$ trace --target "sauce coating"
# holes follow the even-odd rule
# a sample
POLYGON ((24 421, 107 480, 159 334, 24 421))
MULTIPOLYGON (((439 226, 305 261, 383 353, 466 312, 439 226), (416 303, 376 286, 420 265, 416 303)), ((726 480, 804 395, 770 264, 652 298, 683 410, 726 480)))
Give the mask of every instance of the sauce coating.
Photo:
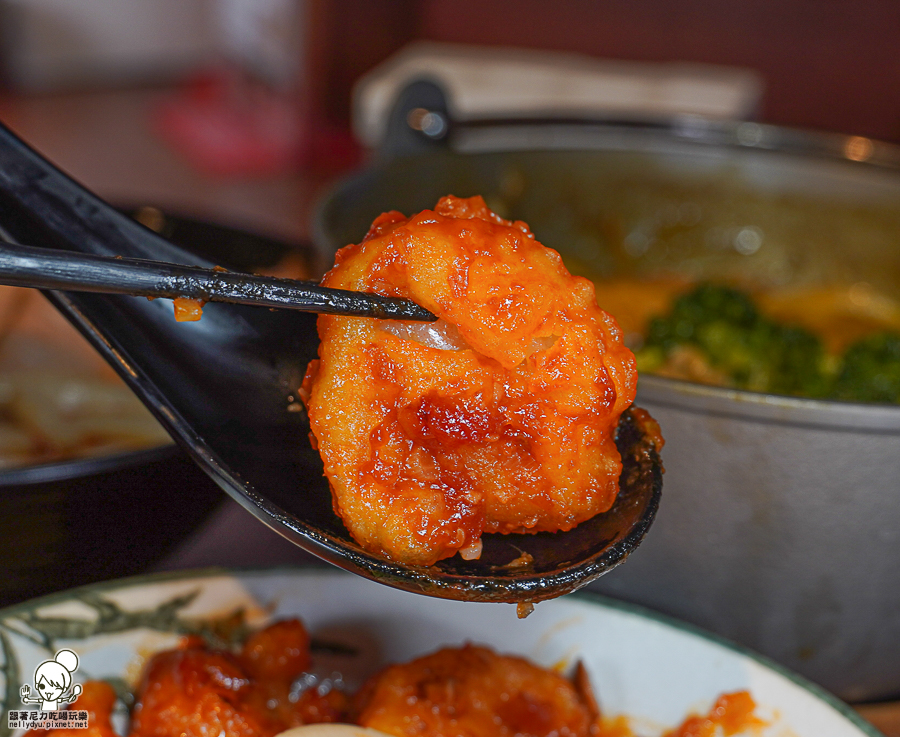
POLYGON ((364 548, 405 564, 428 565, 458 552, 467 559, 479 557, 482 534, 568 530, 612 506, 622 465, 613 439, 620 413, 633 402, 637 379, 633 355, 623 344, 616 320, 597 307, 592 283, 568 273, 557 253, 537 242, 524 223, 506 221, 490 211, 481 198, 445 197, 435 207, 410 218, 392 211, 377 218, 363 242, 342 249, 322 285, 412 299, 439 317, 438 323, 425 324, 320 315, 320 359, 310 363, 301 393, 307 402, 312 430, 333 494, 334 509, 364 548))
POLYGON ((113 688, 107 683, 100 681, 89 681, 83 685, 83 691, 69 708, 73 710, 86 711, 88 715, 88 729, 65 728, 32 730, 26 733, 27 737, 105 737, 119 737, 112 726, 111 718, 116 702, 117 697, 113 688))
POLYGON ((200 300, 182 297, 173 299, 173 303, 175 320, 179 322, 188 322, 199 321, 202 316, 203 302, 200 300))
POLYGON ((755 730, 765 726, 764 722, 755 715, 756 704, 749 692, 744 691, 721 694, 707 715, 690 716, 676 729, 666 733, 665 737, 715 737, 719 735, 727 737, 749 730, 755 730))
POLYGON ((288 728, 314 722, 342 721, 348 701, 343 693, 335 690, 323 695, 314 688, 297 693, 293 683, 310 666, 309 637, 300 620, 283 620, 250 636, 239 653, 209 649, 199 638, 187 638, 181 648, 158 653, 148 663, 137 695, 137 703, 133 712, 130 737, 203 737, 210 734, 219 737, 270 737, 288 728))
POLYGON ((389 667, 368 682, 358 697, 356 723, 399 737, 429 735, 458 735, 462 737, 549 736, 572 737, 589 735, 596 716, 570 680, 561 675, 517 657, 500 655, 486 648, 469 645, 460 648, 447 648, 408 663, 389 667))
MULTIPOLYGON (((518 656, 499 654, 484 646, 447 647, 405 663, 387 666, 369 678, 354 697, 338 686, 323 692, 305 677, 310 666, 310 639, 302 622, 292 619, 278 622, 252 634, 237 651, 213 649, 197 636, 186 637, 178 648, 157 653, 147 662, 131 716, 129 737, 274 737, 289 729, 291 737, 324 737, 328 732, 295 730, 303 725, 351 723, 397 737, 505 737, 635 737, 628 717, 602 715, 586 669, 580 662, 571 680, 556 669, 547 669, 518 656)), ((663 737, 727 737, 739 733, 756 733, 767 724, 756 716, 754 700, 746 690, 721 695, 707 714, 690 716, 663 737)), ((32 730, 26 737, 115 737, 111 719, 117 695, 109 684, 90 680, 70 709, 88 711, 89 729, 32 730)), ((331 737, 346 737, 346 730, 331 737)))

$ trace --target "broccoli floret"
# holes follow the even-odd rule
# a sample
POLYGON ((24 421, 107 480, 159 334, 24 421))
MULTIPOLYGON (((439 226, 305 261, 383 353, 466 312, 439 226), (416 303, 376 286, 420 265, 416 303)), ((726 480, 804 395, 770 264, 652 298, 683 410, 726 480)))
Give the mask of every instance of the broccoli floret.
POLYGON ((669 315, 651 321, 644 347, 639 354, 639 364, 658 367, 669 353, 679 345, 691 346, 700 351, 711 366, 729 376, 735 387, 765 392, 815 397, 824 396, 828 389, 824 348, 816 336, 802 328, 780 325, 761 315, 748 295, 732 288, 713 284, 703 284, 676 300, 669 315))
POLYGON ((832 398, 846 401, 900 403, 900 334, 886 332, 870 336, 852 345, 844 355, 840 371, 835 381, 832 398))
POLYGON ((734 387, 770 393, 863 402, 900 403, 900 333, 882 333, 867 337, 850 347, 842 358, 827 357, 820 339, 803 328, 778 324, 761 315, 748 295, 732 288, 714 284, 703 284, 676 300, 669 315, 651 320, 645 343, 637 355, 639 370, 654 371, 665 365, 671 353, 680 346, 687 346, 697 351, 710 366, 729 378, 734 387))
POLYGON ((656 345, 667 351, 679 344, 690 342, 697 342, 697 331, 703 327, 720 322, 738 327, 751 327, 758 320, 758 314, 753 302, 743 293, 721 285, 701 284, 691 292, 676 298, 669 316, 654 318, 650 323, 646 342, 648 346, 656 345))

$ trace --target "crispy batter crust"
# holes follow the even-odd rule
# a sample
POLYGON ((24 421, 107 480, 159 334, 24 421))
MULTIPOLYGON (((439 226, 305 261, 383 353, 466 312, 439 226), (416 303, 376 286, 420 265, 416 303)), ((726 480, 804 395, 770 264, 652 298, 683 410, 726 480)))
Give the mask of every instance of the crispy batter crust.
POLYGON ((595 720, 590 705, 585 702, 571 681, 559 674, 532 664, 521 658, 499 655, 486 648, 469 645, 461 648, 447 648, 408 663, 389 667, 366 684, 358 697, 356 720, 358 724, 394 735, 457 735, 461 737, 486 737, 556 735, 560 737, 588 737, 595 720))
POLYGON ((613 505, 621 466, 613 435, 620 414, 633 401, 636 379, 633 355, 623 345, 616 321, 597 307, 591 282, 568 274, 558 254, 537 242, 524 223, 505 221, 487 209, 482 199, 446 197, 435 207, 408 219, 394 211, 378 217, 363 242, 341 250, 323 285, 409 298, 435 313, 441 319, 432 325, 322 315, 319 319, 320 359, 311 363, 304 384, 313 434, 332 488, 334 506, 355 539, 366 548, 402 563, 428 565, 458 552, 477 558, 481 534, 567 530, 613 505))
POLYGON ((309 637, 300 620, 293 619, 277 622, 251 636, 238 654, 210 649, 200 638, 188 638, 181 648, 156 653, 146 666, 133 714, 130 737, 271 737, 289 728, 310 723, 343 721, 346 717, 347 698, 341 691, 332 690, 323 696, 314 687, 297 694, 293 683, 310 666, 309 637))

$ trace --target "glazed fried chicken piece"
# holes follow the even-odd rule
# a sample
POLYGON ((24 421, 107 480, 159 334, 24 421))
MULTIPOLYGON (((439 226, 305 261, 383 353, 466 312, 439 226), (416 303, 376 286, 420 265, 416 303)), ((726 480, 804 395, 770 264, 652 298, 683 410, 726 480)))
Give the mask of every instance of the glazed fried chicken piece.
POLYGON ((83 711, 87 713, 88 729, 77 727, 44 730, 31 730, 26 733, 26 737, 118 737, 112 725, 112 715, 116 702, 116 694, 113 688, 105 682, 89 681, 83 685, 82 693, 78 697, 67 709, 73 711, 83 711))
POLYGON ((348 706, 346 696, 334 689, 324 696, 312 688, 300 694, 292 693, 292 684, 309 665, 309 637, 300 620, 283 620, 250 636, 238 654, 210 649, 198 638, 188 638, 181 648, 158 653, 148 662, 137 697, 137 703, 133 713, 131 737, 271 737, 288 728, 310 723, 341 721, 348 706))
POLYGON ((597 716, 572 683, 561 675, 517 657, 499 655, 486 648, 469 645, 460 648, 447 648, 405 664, 391 666, 372 678, 357 697, 355 722, 363 726, 398 736, 454 735, 458 737, 501 737, 516 735, 520 737, 577 737, 590 735, 597 716))
POLYGON ((557 253, 537 242, 524 223, 507 221, 490 212, 481 198, 445 197, 435 207, 410 218, 393 211, 377 218, 363 242, 341 250, 323 285, 412 299, 440 317, 430 324, 321 315, 317 321, 321 341, 318 361, 311 362, 301 392, 307 403, 312 431, 332 490, 334 507, 354 538, 366 549, 406 564, 428 565, 459 552, 468 559, 479 557, 482 534, 568 530, 612 506, 622 465, 613 439, 619 415, 633 400, 637 380, 633 354, 623 345, 616 321, 597 307, 592 283, 568 273, 557 253))

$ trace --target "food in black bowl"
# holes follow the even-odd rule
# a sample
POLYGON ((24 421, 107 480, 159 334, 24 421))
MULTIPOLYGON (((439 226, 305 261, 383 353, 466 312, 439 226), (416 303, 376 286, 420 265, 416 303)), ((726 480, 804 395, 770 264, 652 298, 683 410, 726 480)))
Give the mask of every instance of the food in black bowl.
MULTIPOLYGON (((5 574, 0 590, 0 603, 7 604, 63 588, 148 570, 202 523, 224 498, 216 484, 175 446, 139 400, 59 313, 37 291, 2 287, 0 291, 0 564, 5 574)), ((151 207, 132 211, 139 220, 176 243, 233 269, 303 278, 308 275, 308 251, 275 240, 190 218, 164 214, 151 207)))

